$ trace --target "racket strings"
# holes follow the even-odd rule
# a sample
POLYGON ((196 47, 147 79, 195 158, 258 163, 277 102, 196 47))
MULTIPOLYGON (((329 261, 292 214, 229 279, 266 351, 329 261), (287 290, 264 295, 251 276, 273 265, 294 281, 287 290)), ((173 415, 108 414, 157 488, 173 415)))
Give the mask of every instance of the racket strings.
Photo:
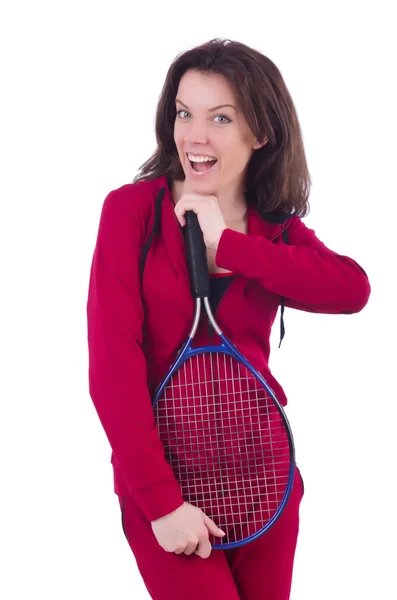
MULTIPOLYGON (((172 467, 186 501, 198 506, 227 533, 222 543, 241 540, 252 535, 270 521, 278 509, 286 491, 290 470, 290 448, 285 426, 273 400, 267 391, 252 373, 235 359, 222 352, 200 354, 189 358, 169 380, 154 408, 160 438, 164 446, 166 459, 172 467)), ((220 544, 220 540, 216 538, 213 543, 220 544)))

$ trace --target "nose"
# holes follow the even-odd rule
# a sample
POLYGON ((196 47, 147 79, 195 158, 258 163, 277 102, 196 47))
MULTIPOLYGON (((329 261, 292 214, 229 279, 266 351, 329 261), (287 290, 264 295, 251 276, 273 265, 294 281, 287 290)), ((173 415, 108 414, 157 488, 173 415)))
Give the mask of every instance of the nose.
POLYGON ((185 131, 184 141, 185 141, 187 146, 190 144, 206 144, 208 140, 208 135, 205 123, 197 121, 192 120, 186 128, 185 131))

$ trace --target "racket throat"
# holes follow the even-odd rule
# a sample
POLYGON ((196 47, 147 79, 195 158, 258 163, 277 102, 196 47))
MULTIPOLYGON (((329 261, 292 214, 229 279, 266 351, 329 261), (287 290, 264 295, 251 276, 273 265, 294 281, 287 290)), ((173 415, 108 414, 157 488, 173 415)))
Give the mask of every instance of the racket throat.
POLYGON ((208 334, 211 341, 213 340, 214 335, 214 331, 215 331, 210 319, 208 317, 207 321, 208 325, 208 334))
MULTIPOLYGON (((214 331, 218 336, 222 336, 222 332, 219 326, 216 322, 213 314, 211 309, 208 297, 204 297, 203 299, 205 308, 207 315, 208 327, 208 331, 211 337, 213 337, 214 331)), ((218 303, 218 307, 219 309, 219 305, 218 303)))

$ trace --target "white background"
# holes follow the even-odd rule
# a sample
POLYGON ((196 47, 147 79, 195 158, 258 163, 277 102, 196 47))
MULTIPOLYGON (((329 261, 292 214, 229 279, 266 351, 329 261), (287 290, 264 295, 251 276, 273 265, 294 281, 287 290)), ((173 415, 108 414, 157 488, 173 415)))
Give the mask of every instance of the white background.
POLYGON ((195 2, 168 1, 156 8, 149 2, 139 9, 132 2, 44 1, 2 3, 0 16, 1 72, 1 220, 0 224, 1 462, 0 529, 1 559, 0 595, 2 599, 79 600, 119 598, 148 599, 121 527, 119 505, 113 491, 110 449, 88 393, 88 359, 85 312, 90 267, 102 203, 109 191, 130 182, 154 149, 154 112, 167 70, 176 54, 214 37, 237 39, 267 54, 279 66, 296 104, 313 181, 310 216, 304 220, 330 248, 354 258, 367 270, 373 290, 368 306, 354 316, 320 316, 286 310, 286 338, 278 351, 279 320, 274 328, 271 367, 289 397, 288 409, 306 490, 301 507, 301 525, 291 600, 397 599, 395 534, 396 528, 395 466, 396 336, 394 222, 396 215, 396 105, 395 28, 391 14, 392 2, 195 2))

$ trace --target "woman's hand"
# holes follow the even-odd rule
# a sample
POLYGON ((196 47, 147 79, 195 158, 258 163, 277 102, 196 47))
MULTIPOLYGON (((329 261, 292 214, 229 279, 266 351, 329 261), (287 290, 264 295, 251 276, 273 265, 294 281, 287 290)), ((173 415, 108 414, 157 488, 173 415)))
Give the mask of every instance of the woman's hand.
POLYGON ((186 502, 172 513, 151 522, 153 532, 159 544, 165 551, 180 554, 190 555, 194 553, 204 559, 210 556, 212 549, 209 539, 209 533, 218 537, 222 537, 226 534, 214 524, 215 523, 198 508, 186 502))
POLYGON ((186 193, 184 192, 175 207, 175 213, 181 226, 185 226, 186 220, 184 215, 187 211, 192 210, 197 214, 200 227, 203 233, 204 243, 208 249, 216 250, 223 232, 227 227, 216 196, 208 195, 201 195, 194 193, 186 193))

